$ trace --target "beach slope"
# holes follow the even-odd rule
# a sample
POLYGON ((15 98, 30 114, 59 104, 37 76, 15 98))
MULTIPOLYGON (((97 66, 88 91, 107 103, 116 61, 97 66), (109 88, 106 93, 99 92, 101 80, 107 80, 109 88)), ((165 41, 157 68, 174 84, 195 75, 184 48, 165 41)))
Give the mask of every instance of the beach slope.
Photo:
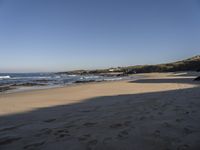
POLYGON ((35 149, 52 150, 56 149, 61 150, 135 150, 182 150, 187 149, 196 150, 200 149, 200 88, 198 82, 194 82, 192 77, 162 75, 164 74, 151 74, 146 78, 135 81, 122 81, 82 84, 69 87, 23 92, 19 93, 3 94, 0 95, 0 150, 7 150, 13 149, 18 150, 24 149, 29 150, 35 149))

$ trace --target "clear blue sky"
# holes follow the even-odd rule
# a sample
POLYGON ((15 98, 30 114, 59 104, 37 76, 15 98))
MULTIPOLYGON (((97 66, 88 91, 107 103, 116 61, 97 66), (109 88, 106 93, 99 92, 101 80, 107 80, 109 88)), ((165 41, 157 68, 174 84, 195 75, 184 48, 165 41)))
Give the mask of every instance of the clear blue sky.
POLYGON ((142 64, 153 64, 173 61, 183 59, 195 55, 200 54, 200 0, 0 0, 0 72, 31 72, 40 71, 60 71, 78 69, 89 69, 142 64))

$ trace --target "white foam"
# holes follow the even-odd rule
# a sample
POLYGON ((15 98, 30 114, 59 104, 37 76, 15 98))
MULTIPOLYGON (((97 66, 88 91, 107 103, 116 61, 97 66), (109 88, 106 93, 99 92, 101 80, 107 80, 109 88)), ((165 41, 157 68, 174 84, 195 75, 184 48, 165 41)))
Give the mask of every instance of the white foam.
POLYGON ((98 76, 84 76, 80 78, 81 80, 84 79, 98 79, 100 77, 98 76))
MULTIPOLYGON (((14 77, 10 79, 16 79, 14 80, 20 79, 18 80, 23 79, 51 79, 53 77, 46 76, 48 77, 38 76, 32 76, 28 77, 14 77)), ((56 76, 56 78, 57 78, 57 77, 56 76)))
POLYGON ((0 76, 0 79, 10 79, 10 76, 0 76))
POLYGON ((70 77, 76 77, 78 75, 67 75, 70 77))
POLYGON ((54 77, 56 78, 57 79, 58 79, 62 77, 58 75, 54 77))
POLYGON ((104 79, 104 81, 113 81, 122 80, 124 78, 111 78, 107 79, 104 79))

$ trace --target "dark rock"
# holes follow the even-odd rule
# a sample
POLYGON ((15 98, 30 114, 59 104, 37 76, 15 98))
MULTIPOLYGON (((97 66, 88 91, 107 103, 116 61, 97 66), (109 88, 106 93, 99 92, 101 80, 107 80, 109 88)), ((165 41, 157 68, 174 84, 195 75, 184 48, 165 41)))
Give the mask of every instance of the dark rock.
POLYGON ((195 77, 194 81, 200 81, 200 76, 196 78, 195 77))
POLYGON ((14 89, 13 87, 9 86, 0 86, 0 92, 3 92, 14 89))
POLYGON ((33 80, 33 82, 37 82, 46 83, 50 82, 51 80, 42 79, 40 80, 33 80))
POLYGON ((24 83, 20 84, 15 85, 17 86, 44 86, 46 84, 33 83, 24 83))
POLYGON ((84 83, 97 82, 94 80, 82 80, 84 81, 80 80, 78 80, 73 83, 84 83))

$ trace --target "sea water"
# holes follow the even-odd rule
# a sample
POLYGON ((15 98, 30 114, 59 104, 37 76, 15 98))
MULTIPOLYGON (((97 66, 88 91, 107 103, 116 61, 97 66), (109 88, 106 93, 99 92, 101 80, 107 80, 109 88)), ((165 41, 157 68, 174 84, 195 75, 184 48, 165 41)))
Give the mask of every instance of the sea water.
POLYGON ((88 82, 92 81, 93 82, 108 81, 121 80, 129 78, 130 77, 115 77, 96 75, 74 75, 50 73, 0 73, 0 87, 4 86, 13 86, 17 87, 21 89, 28 89, 33 88, 35 89, 39 88, 58 87, 66 85, 79 83, 84 82, 88 82))

